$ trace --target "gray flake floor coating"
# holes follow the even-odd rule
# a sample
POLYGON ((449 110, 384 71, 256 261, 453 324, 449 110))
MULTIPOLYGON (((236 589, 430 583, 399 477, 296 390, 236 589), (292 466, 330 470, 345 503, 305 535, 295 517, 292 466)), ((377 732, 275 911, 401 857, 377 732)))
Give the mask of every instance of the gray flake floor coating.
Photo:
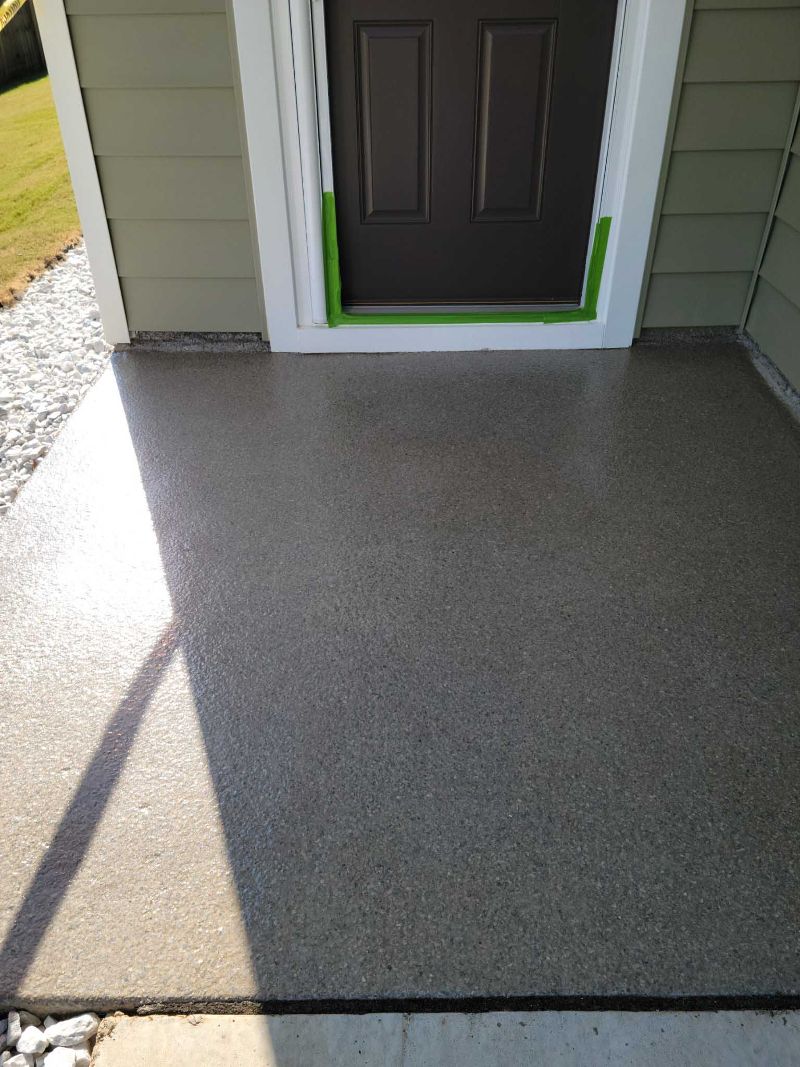
POLYGON ((162 1003, 528 996, 763 996, 800 994, 800 731, 798 634, 800 578, 800 434, 736 345, 641 349, 630 352, 397 356, 117 355, 0 526, 0 704, 2 812, 0 1001, 107 1007, 162 1003))

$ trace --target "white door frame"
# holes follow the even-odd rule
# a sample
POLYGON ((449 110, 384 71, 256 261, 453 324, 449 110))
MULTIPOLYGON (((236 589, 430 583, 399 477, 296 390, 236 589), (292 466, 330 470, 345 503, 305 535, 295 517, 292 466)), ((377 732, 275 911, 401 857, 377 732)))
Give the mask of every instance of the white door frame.
MULTIPOLYGON (((290 0, 228 0, 240 73, 244 132, 251 173, 255 225, 270 342, 274 351, 315 352, 370 352, 627 347, 632 341, 663 157, 687 0, 625 0, 617 36, 615 69, 606 120, 607 158, 601 163, 595 217, 611 216, 612 222, 595 321, 562 323, 330 326, 320 323, 321 217, 321 186, 315 178, 313 134, 328 121, 322 107, 317 119, 310 19, 291 21, 290 0), (311 136, 308 115, 314 116, 311 136)), ((309 0, 320 12, 323 0, 309 0)))

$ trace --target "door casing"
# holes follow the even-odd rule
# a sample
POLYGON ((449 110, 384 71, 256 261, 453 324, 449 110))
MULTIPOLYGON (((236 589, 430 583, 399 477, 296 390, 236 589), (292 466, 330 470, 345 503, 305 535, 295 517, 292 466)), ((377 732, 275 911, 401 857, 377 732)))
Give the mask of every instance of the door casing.
POLYGON ((620 0, 593 221, 609 216, 612 221, 595 318, 586 322, 485 322, 371 325, 343 324, 332 330, 326 321, 321 192, 332 187, 329 122, 324 106, 327 92, 322 0, 228 0, 240 82, 242 121, 251 185, 256 239, 270 339, 274 350, 311 352, 587 348, 628 346, 633 336, 667 131, 688 0, 620 0), (264 58, 274 56, 274 70, 264 58))

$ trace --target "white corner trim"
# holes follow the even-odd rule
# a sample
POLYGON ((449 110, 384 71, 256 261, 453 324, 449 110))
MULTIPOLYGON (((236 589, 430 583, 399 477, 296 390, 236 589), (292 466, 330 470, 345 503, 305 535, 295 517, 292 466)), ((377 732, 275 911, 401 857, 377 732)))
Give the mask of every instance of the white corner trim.
POLYGON ((321 200, 321 189, 303 177, 302 158, 319 157, 320 139, 317 135, 315 154, 310 151, 309 125, 324 122, 323 108, 315 106, 312 64, 308 61, 309 21, 321 29, 322 0, 231 0, 255 206, 255 223, 264 287, 264 299, 272 348, 276 351, 315 352, 387 352, 396 351, 628 347, 633 337, 678 61, 686 0, 619 0, 624 16, 617 73, 612 72, 613 101, 602 190, 595 213, 613 217, 596 319, 591 323, 409 326, 339 326, 333 329, 315 323, 307 309, 319 304, 320 232, 316 218, 310 226, 302 220, 321 200), (292 26, 286 23, 291 8, 292 26))
POLYGON ((604 348, 628 347, 633 339, 664 155, 686 11, 688 0, 638 0, 629 4, 620 63, 620 84, 612 127, 609 157, 614 165, 608 172, 604 201, 617 206, 602 213, 614 215, 597 315, 605 321, 604 348))
MULTIPOLYGON (((231 11, 241 82, 242 105, 247 154, 250 163, 254 212, 268 333, 271 346, 275 351, 292 351, 298 327, 298 318, 294 282, 294 260, 290 232, 290 215, 284 171, 280 107, 276 79, 276 65, 270 0, 231 0, 231 11)), ((287 137, 297 137, 297 129, 287 131, 287 137)))
POLYGON ((105 338, 109 344, 129 343, 130 338, 122 294, 78 77, 63 0, 34 0, 35 10, 82 230, 95 287, 105 338))

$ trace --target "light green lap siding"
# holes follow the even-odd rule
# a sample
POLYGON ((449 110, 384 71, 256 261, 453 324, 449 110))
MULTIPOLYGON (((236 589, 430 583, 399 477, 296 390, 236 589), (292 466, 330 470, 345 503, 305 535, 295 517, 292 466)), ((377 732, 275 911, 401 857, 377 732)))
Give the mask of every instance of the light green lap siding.
POLYGON ((72 38, 83 86, 93 88, 193 87, 229 87, 233 85, 230 53, 227 37, 227 20, 224 14, 189 15, 83 16, 74 16, 70 22, 72 38), (160 47, 153 49, 150 42, 158 37, 160 47))
POLYGON ((770 234, 752 307, 747 322, 747 329, 763 350, 778 366, 795 387, 800 389, 800 150, 790 160, 780 194, 774 222, 770 234))
POLYGON ((746 329, 765 353, 769 356, 785 376, 796 388, 800 389, 800 309, 776 290, 763 278, 759 281, 746 329))
POLYGON ((212 13, 224 13, 226 9, 226 0, 65 0, 65 5, 68 15, 85 14, 112 15, 162 14, 184 13, 189 14, 212 13))
POLYGON ((129 220, 117 219, 111 221, 111 231, 119 274, 123 277, 200 278, 253 278, 253 264, 250 229, 248 221, 188 220, 129 220))
POLYGON ((84 100, 96 155, 103 156, 120 155, 151 156, 180 155, 203 156, 241 156, 241 149, 235 98, 233 89, 149 89, 145 90, 89 89, 84 91, 84 100))
POLYGON ((751 272, 733 273, 711 273, 705 272, 699 285, 697 273, 675 274, 658 274, 653 277, 648 298, 648 324, 657 327, 692 326, 724 326, 736 321, 741 314, 751 277, 751 272))
POLYGON ((699 10, 706 9, 746 9, 779 8, 791 8, 797 6, 797 0, 696 0, 695 8, 699 10))
POLYGON ((696 11, 686 65, 685 81, 720 82, 783 81, 800 80, 800 8, 696 11))
POLYGON ((229 331, 234 332, 257 332, 261 327, 255 283, 252 279, 203 279, 123 278, 121 282, 130 328, 135 331, 176 331, 199 332, 229 331))
POLYGON ((771 285, 797 306, 800 307, 800 233, 784 223, 780 220, 776 220, 770 238, 760 273, 771 285))
POLYGON ((777 207, 777 217, 800 232, 800 149, 798 149, 797 154, 793 156, 790 162, 777 207))
POLYGON ((247 196, 225 0, 65 0, 78 71, 130 327, 134 331, 260 331, 263 327, 257 288, 249 204, 247 196))
POLYGON ((737 149, 741 150, 764 149, 783 150, 795 100, 796 86, 794 82, 760 83, 743 83, 689 84, 683 89, 673 147, 676 151, 737 149))
POLYGON ((653 269, 658 273, 735 272, 752 271, 767 218, 765 213, 729 216, 721 215, 673 215, 663 217, 653 269))
MULTIPOLYGON (((685 63, 676 92, 674 131, 665 165, 663 193, 654 230, 650 276, 643 289, 643 326, 738 326, 742 318, 779 177, 800 78, 800 0, 696 0, 688 31, 685 63)), ((792 211, 789 202, 781 210, 792 211)))
POLYGON ((220 158, 174 157, 108 157, 98 159, 98 167, 104 194, 107 215, 111 219, 246 219, 248 215, 242 160, 237 157, 220 158))
POLYGON ((681 213, 720 214, 767 212, 770 207, 781 160, 780 151, 735 151, 673 152, 663 207, 664 215, 681 213))

